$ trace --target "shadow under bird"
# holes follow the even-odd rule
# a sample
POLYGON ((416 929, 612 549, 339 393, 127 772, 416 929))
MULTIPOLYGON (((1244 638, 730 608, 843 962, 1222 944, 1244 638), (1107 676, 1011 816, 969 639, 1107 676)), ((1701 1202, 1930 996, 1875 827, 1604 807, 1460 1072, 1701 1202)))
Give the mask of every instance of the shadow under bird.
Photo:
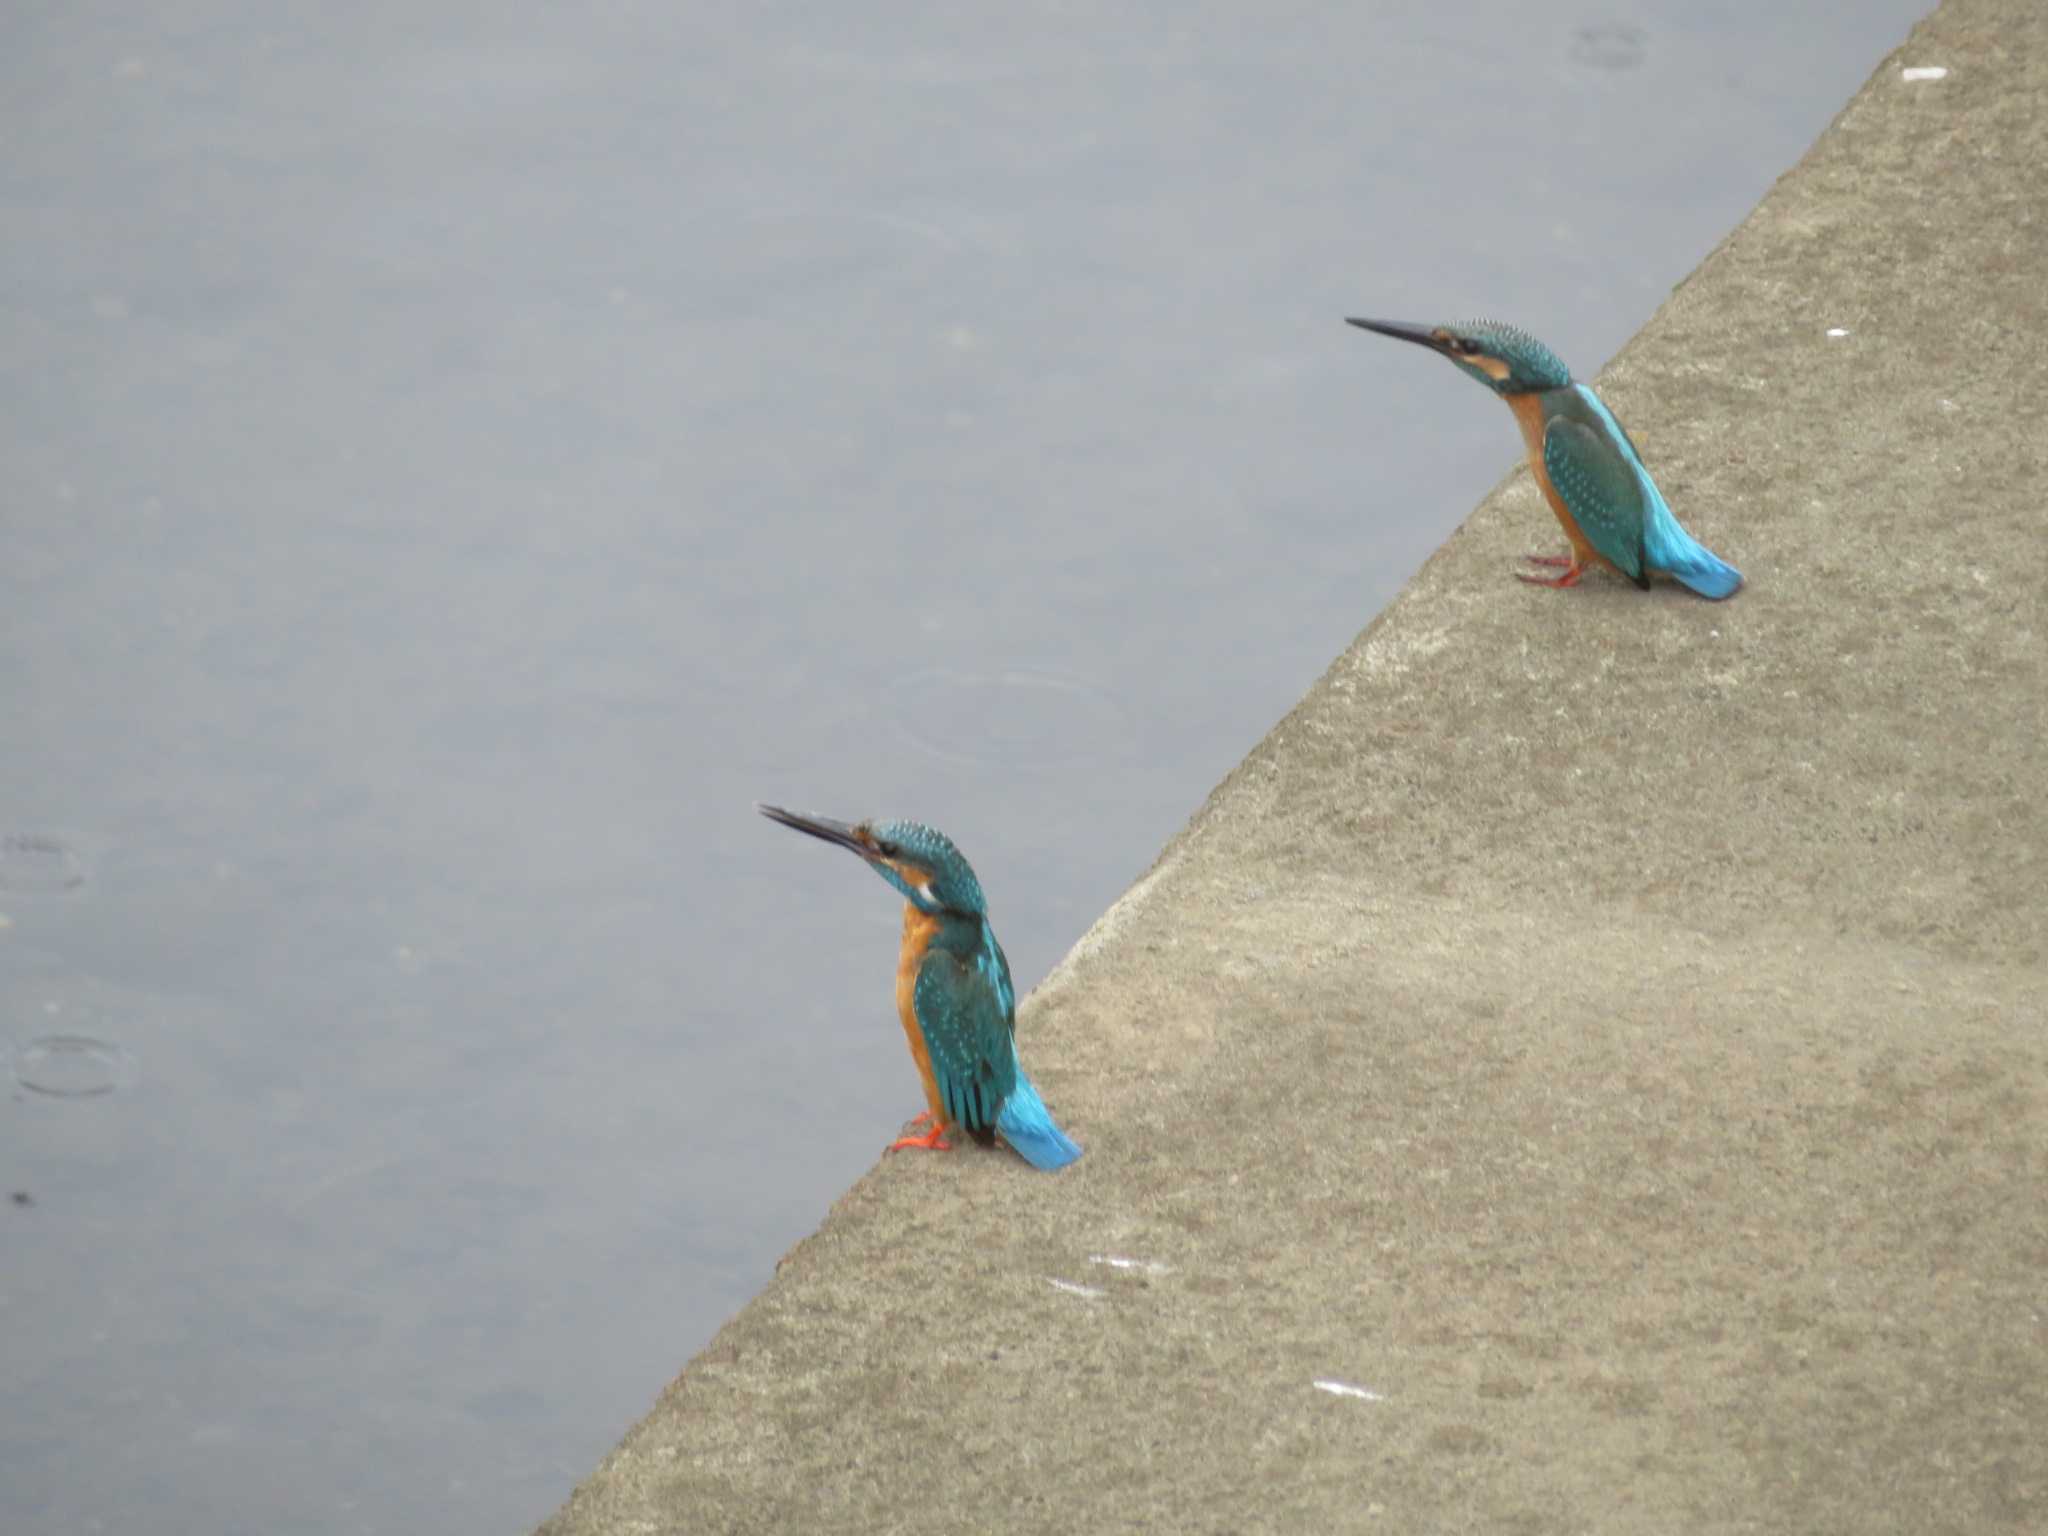
POLYGON ((896 1005, 927 1096, 929 1131, 892 1142, 891 1150, 904 1147, 951 1150, 944 1133, 957 1127, 985 1146, 1000 1136, 1034 1168, 1056 1170, 1080 1158, 1082 1150, 1059 1129, 1019 1061, 1015 1044, 1015 996, 1008 961, 992 930, 983 893, 972 868, 947 836, 919 822, 896 821, 849 824, 762 804, 756 808, 769 819, 857 854, 903 896, 906 902, 896 981, 896 1005))
POLYGON ((1571 543, 1570 556, 1527 556, 1533 564, 1563 568, 1554 578, 1516 572, 1524 582, 1559 588, 1575 585, 1590 565, 1607 565, 1647 590, 1653 573, 1664 572, 1702 597, 1724 600, 1742 586, 1741 574, 1698 543, 1676 520, 1621 425, 1590 387, 1576 382, 1556 354, 1522 329, 1495 321, 1475 321, 1433 326, 1352 317, 1348 324, 1436 351, 1500 396, 1516 414, 1536 480, 1571 543))

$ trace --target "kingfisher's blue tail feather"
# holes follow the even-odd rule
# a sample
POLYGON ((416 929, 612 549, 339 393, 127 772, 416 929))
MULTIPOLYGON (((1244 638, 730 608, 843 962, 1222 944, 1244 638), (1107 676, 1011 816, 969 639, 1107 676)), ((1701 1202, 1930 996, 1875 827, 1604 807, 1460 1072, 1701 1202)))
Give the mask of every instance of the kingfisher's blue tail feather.
POLYGON ((1078 1159, 1084 1150, 1064 1134, 1055 1123, 1031 1081, 1020 1067, 1014 1088, 1004 1101, 996 1121, 996 1128, 1008 1144, 1033 1167, 1046 1171, 1059 1169, 1078 1159))
POLYGON ((1703 597, 1719 600, 1731 596, 1740 588, 1743 579, 1739 571, 1702 549, 1703 558, 1696 564, 1667 566, 1675 579, 1703 597))
POLYGON ((1724 599, 1734 594, 1743 583, 1740 573, 1673 524, 1678 540, 1651 541, 1648 552, 1651 568, 1669 572, 1675 579, 1699 595, 1711 599, 1724 599))
POLYGON ((1743 580, 1741 573, 1706 549, 1679 524, 1646 474, 1642 477, 1649 490, 1644 546, 1649 568, 1667 572, 1695 593, 1710 599, 1726 599, 1739 589, 1743 580))

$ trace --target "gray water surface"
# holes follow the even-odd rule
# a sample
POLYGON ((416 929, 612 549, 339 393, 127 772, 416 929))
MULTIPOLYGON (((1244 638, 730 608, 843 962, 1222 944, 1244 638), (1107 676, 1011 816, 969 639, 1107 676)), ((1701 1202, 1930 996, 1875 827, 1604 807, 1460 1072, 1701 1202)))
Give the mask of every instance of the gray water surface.
MULTIPOLYGON (((921 1103, 889 1002, 898 906, 854 861, 761 822, 751 802, 927 819, 976 861, 1021 985, 1041 976, 1515 459, 1508 415, 1444 364, 1343 327, 1344 314, 1519 319, 1589 376, 1807 145, 1923 6, 1907 0, 1799 12, 1778 4, 955 6, 109 5, 16 6, 0 52, 0 1087, 0 1527, 9 1532, 508 1532, 544 1516, 921 1103)), ((1500 572, 1498 602, 1568 602, 1500 572)))

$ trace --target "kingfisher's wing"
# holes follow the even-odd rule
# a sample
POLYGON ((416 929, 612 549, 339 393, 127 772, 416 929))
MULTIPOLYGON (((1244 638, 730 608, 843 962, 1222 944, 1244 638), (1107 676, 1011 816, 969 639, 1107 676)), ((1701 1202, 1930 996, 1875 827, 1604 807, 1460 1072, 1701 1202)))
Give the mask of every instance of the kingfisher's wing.
POLYGON ((1588 387, 1576 384, 1546 428, 1545 465, 1567 506, 1597 549, 1646 586, 1649 571, 1664 571, 1695 592, 1711 599, 1726 599, 1742 586, 1742 574, 1696 541, 1673 516, 1623 425, 1588 387), (1597 530, 1604 512, 1611 527, 1618 524, 1624 547, 1632 542, 1641 560, 1641 571, 1622 561, 1597 530), (1623 484, 1623 471, 1633 486, 1623 484))
POLYGON ((1645 548, 1646 500, 1640 481, 1622 446, 1595 427, 1563 415, 1552 418, 1545 429, 1543 458, 1546 474, 1592 547, 1641 587, 1650 586, 1645 548))
POLYGON ((1000 1107, 1016 1085, 1016 1055, 1012 1039, 1014 1003, 986 963, 934 947, 920 965, 914 992, 914 1007, 946 1116, 983 1142, 992 1138, 1000 1107))

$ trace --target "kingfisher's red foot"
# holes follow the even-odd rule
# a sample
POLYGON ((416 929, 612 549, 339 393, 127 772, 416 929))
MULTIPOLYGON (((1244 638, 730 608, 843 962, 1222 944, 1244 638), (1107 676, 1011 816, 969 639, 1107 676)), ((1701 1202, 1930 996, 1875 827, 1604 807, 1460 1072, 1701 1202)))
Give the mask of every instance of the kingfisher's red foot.
MULTIPOLYGON (((944 1139, 945 1126, 936 1125, 922 1135, 902 1137, 891 1143, 888 1151, 910 1148, 940 1151, 952 1151, 952 1145, 944 1139)), ((919 1118, 930 1119, 929 1113, 919 1118)))
POLYGON ((1579 582, 1586 568, 1582 566, 1571 566, 1568 562, 1559 561, 1568 566, 1560 575, 1553 578, 1533 575, 1526 572, 1515 572, 1517 579, 1529 584, 1558 589, 1574 586, 1579 582))

